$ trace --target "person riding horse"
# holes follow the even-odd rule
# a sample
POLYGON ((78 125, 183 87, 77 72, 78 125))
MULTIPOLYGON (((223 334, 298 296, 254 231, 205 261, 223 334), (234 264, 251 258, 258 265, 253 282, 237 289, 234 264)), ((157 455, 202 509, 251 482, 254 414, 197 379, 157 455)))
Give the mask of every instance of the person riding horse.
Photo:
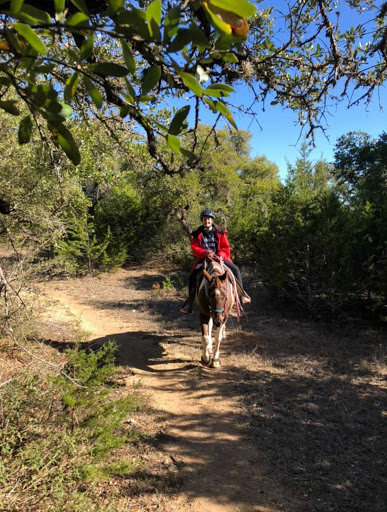
MULTIPOLYGON (((196 259, 192 265, 189 280, 189 296, 180 310, 180 314, 188 314, 192 313, 195 296, 195 292, 198 268, 196 267, 207 258, 211 258, 215 255, 222 260, 225 265, 230 268, 240 285, 241 290, 243 290, 242 276, 238 267, 230 258, 230 246, 226 235, 227 231, 214 223, 215 215, 213 209, 204 209, 199 216, 203 224, 192 233, 191 244, 192 251, 196 259)), ((251 303, 251 299, 244 291, 241 295, 241 303, 244 305, 251 303)))

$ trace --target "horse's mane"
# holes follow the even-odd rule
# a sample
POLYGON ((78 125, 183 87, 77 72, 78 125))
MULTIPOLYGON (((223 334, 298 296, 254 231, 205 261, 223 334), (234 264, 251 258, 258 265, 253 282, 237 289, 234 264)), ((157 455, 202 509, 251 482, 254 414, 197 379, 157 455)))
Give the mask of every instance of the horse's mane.
POLYGON ((207 271, 210 272, 208 273, 214 276, 220 276, 224 274, 225 270, 225 268, 219 263, 215 261, 211 260, 210 261, 207 267, 207 271))

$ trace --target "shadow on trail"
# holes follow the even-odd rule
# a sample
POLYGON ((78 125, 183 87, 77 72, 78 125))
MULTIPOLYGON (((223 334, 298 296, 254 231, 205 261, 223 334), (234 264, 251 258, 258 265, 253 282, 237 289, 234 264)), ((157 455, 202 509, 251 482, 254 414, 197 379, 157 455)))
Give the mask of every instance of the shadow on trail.
MULTIPOLYGON (((161 329, 150 332, 130 331, 94 339, 89 345, 98 347, 112 339, 117 343, 119 364, 166 377, 164 389, 172 397, 182 389, 189 390, 189 398, 196 406, 173 414, 155 409, 156 413, 173 426, 173 432, 164 432, 155 440, 173 454, 175 446, 180 458, 173 461, 172 469, 139 470, 127 478, 127 496, 139 493, 166 491, 177 495, 182 489, 191 499, 210 498, 222 505, 237 503, 250 512, 257 510, 296 512, 384 512, 387 508, 385 446, 386 393, 380 378, 374 378, 373 358, 380 343, 360 333, 342 332, 307 322, 291 322, 265 309, 264 314, 252 305, 248 314, 250 319, 242 331, 235 331, 235 321, 230 322, 232 333, 223 347, 223 353, 229 352, 233 358, 248 359, 243 365, 226 363, 220 371, 212 371, 199 366, 200 332, 197 314, 185 317, 178 314, 179 298, 154 295, 145 301, 94 301, 95 308, 123 310, 127 315, 132 309, 148 312, 161 329), (164 344, 185 344, 196 349, 197 358, 165 357, 164 344), (238 398, 244 407, 228 412, 211 405, 225 398, 238 398), (162 366, 167 363, 172 367, 167 369, 162 366)), ((137 281, 136 287, 150 290, 155 276, 151 275, 137 281)))

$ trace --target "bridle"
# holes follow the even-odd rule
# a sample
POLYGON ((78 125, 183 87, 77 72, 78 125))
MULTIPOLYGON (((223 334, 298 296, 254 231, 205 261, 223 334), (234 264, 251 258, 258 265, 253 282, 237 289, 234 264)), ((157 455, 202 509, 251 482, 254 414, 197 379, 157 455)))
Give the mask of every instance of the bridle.
POLYGON ((227 300, 228 285, 229 286, 228 280, 226 280, 225 291, 224 305, 223 308, 219 309, 220 308, 214 308, 214 310, 209 302, 208 305, 211 315, 215 313, 218 314, 219 314, 223 313, 224 317, 226 315, 225 311, 225 307, 227 300))

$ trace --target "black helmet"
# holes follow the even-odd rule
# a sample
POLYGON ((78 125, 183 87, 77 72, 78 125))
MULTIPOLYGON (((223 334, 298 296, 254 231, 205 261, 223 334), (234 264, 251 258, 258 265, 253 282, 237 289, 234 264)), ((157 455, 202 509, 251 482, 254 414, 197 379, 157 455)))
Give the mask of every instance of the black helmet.
POLYGON ((201 212, 200 217, 201 220, 204 216, 210 217, 214 219, 215 215, 213 210, 211 209, 205 209, 201 212))

